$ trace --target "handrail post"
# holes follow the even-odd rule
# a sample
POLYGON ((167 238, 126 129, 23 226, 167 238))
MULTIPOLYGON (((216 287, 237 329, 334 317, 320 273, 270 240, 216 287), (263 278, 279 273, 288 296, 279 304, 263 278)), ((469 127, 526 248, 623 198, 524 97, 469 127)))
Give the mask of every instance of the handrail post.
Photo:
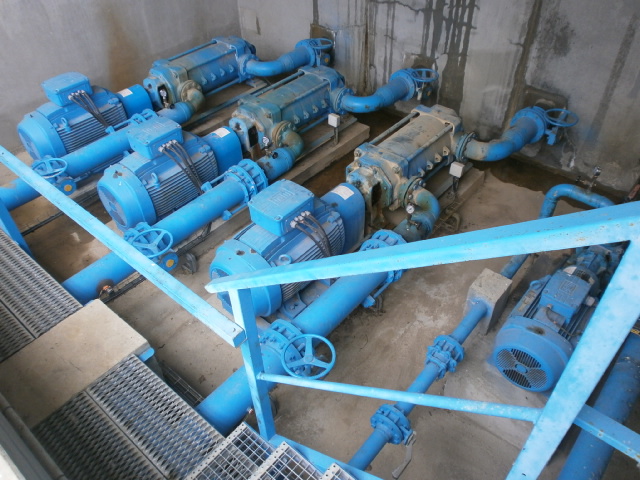
POLYGON ((275 425, 266 382, 258 379, 258 374, 264 373, 264 369, 257 327, 251 294, 249 288, 240 290, 230 290, 229 294, 235 321, 244 329, 246 336, 246 341, 240 346, 247 375, 247 379, 250 390, 261 436, 267 440, 275 435, 275 425))

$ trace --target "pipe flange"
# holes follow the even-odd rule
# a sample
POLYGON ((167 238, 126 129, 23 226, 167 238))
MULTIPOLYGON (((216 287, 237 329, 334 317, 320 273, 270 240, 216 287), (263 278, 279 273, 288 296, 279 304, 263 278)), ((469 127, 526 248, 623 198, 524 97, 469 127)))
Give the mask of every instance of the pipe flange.
POLYGON ((333 110, 337 113, 341 115, 347 113, 342 104, 344 97, 350 95, 354 95, 353 89, 343 87, 330 91, 330 97, 333 110))
POLYGON ((271 139, 275 146, 275 148, 279 148, 284 146, 284 141, 283 136, 289 131, 296 131, 292 123, 287 121, 283 121, 278 123, 272 128, 271 135, 271 139))
POLYGON ((259 61, 258 57, 253 54, 247 54, 240 56, 237 60, 238 66, 238 70, 241 77, 245 78, 253 77, 253 75, 247 74, 247 66, 250 61, 259 61))
POLYGON ((389 443, 396 444, 405 443, 413 432, 410 422, 402 411, 398 407, 386 404, 383 404, 371 418, 371 424, 372 428, 384 431, 389 438, 389 443))
POLYGON ((191 96, 190 91, 194 89, 202 93, 202 86, 197 83, 193 80, 188 80, 180 84, 179 89, 179 95, 180 101, 184 102, 188 102, 191 96))
POLYGON ((470 132, 470 133, 463 135, 457 143, 455 154, 455 159, 461 162, 466 162, 467 160, 465 153, 466 148, 469 142, 477 138, 477 134, 474 132, 470 132))
POLYGON ((545 110, 539 107, 535 106, 534 107, 524 108, 518 111, 513 117, 509 127, 513 127, 519 119, 524 118, 532 120, 536 123, 537 130, 536 134, 529 143, 535 143, 540 140, 547 130, 547 123, 545 110))

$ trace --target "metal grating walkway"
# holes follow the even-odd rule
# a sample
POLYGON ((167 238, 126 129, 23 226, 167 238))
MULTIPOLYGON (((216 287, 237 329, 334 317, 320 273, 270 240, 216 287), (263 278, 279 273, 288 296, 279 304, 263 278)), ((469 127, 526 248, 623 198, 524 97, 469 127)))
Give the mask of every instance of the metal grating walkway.
POLYGON ((135 356, 130 356, 106 375, 35 427, 34 432, 59 466, 71 479, 96 479, 183 478, 206 458, 224 438, 203 419, 135 356))
POLYGON ((82 307, 71 295, 0 229, 0 361, 4 360, 50 329, 65 318, 78 311, 82 307))

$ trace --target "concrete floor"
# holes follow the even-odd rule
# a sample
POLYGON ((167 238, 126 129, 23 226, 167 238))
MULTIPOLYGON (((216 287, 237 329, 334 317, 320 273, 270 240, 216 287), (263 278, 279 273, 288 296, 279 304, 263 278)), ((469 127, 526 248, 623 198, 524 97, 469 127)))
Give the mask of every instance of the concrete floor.
MULTIPOLYGON (((507 259, 481 261, 411 270, 385 292, 382 311, 374 312, 360 308, 350 315, 330 337, 336 348, 338 361, 328 380, 404 390, 423 367, 426 350, 436 336, 449 333, 461 318, 468 287, 485 267, 498 272, 507 259)), ((505 477, 530 427, 527 423, 459 414, 448 411, 418 407, 410 416, 417 438, 412 461, 401 478, 407 480, 440 479, 496 479, 505 477)), ((202 395, 207 395, 241 365, 240 353, 229 346, 160 292, 149 281, 107 304, 146 338, 156 350, 158 358, 173 368, 202 395)), ((346 462, 371 432, 369 418, 383 401, 280 386, 274 391, 279 408, 276 423, 278 433, 346 462)), ((565 180, 522 164, 505 161, 487 168, 484 185, 460 207, 462 233, 536 218, 546 189, 565 180)), ((535 405, 544 404, 544 397, 530 394, 511 386, 486 363, 495 335, 495 330, 486 336, 473 333, 466 345, 467 355, 457 372, 434 384, 429 393, 456 395, 469 398, 535 405)), ((67 218, 60 218, 26 237, 36 258, 56 279, 62 281, 106 253, 106 249, 67 218)), ((218 307, 217 299, 205 291, 209 265, 215 252, 213 245, 205 245, 207 250, 199 253, 199 271, 192 276, 178 269, 175 277, 218 307)), ((370 473, 389 480, 392 470, 402 462, 405 453, 402 447, 390 445, 374 460, 370 473)), ((307 183, 314 193, 322 194, 342 179, 345 161, 307 183)), ((627 458, 617 454, 605 479, 633 478, 638 472, 627 458)), ((41 199, 17 211, 16 220, 23 227, 35 216, 47 216, 47 203, 41 199)), ((372 126, 372 137, 395 120, 381 116, 367 116, 364 121, 372 126)), ((555 478, 563 462, 564 452, 557 453, 541 478, 555 478)), ((515 280, 514 289, 521 293, 529 278, 522 279, 531 268, 529 263, 515 280)), ((575 212, 575 207, 560 201, 556 214, 575 212)), ((91 210, 106 222, 107 218, 98 205, 91 210)), ((2 183, 11 176, 2 169, 0 177, 2 183)))

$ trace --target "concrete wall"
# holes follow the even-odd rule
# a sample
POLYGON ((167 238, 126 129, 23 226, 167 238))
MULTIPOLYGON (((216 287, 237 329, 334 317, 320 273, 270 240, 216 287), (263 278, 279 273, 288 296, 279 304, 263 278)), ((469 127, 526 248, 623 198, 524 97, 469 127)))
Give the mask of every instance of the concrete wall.
POLYGON ((14 150, 20 145, 15 127, 25 114, 47 101, 39 85, 43 80, 67 71, 78 71, 89 76, 93 84, 117 91, 132 84, 141 83, 155 59, 167 57, 202 43, 215 36, 240 33, 237 5, 236 0, 134 0, 3 0, 0 4, 0 66, 0 105, 0 144, 14 150))
POLYGON ((515 112, 536 96, 528 93, 532 88, 543 91, 543 97, 562 96, 580 117, 580 123, 570 131, 569 140, 558 146, 529 151, 534 161, 565 172, 569 177, 588 176, 596 164, 602 168, 601 183, 619 190, 627 190, 640 175, 640 136, 633 133, 640 120, 640 57, 631 54, 640 50, 640 35, 636 35, 640 14, 640 2, 633 0, 606 2, 598 0, 410 0, 401 2, 366 0, 300 0, 293 2, 282 0, 238 0, 242 35, 273 56, 283 53, 296 41, 309 35, 311 23, 333 31, 336 39, 336 68, 343 73, 352 87, 367 94, 386 81, 394 70, 414 65, 433 66, 442 76, 437 101, 460 112, 467 130, 475 130, 481 138, 488 139, 500 132, 515 112))

